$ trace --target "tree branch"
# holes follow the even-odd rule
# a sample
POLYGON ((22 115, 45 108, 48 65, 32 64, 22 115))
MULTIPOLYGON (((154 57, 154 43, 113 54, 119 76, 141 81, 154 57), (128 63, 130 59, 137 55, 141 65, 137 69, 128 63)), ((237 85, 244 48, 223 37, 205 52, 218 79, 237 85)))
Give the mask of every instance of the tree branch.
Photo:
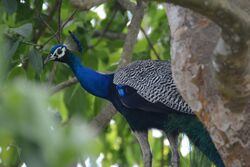
POLYGON ((216 79, 215 78, 214 84, 216 84, 217 91, 221 93, 224 98, 228 99, 228 103, 230 103, 229 108, 240 111, 248 104, 250 93, 250 88, 245 89, 250 82, 250 78, 245 76, 246 74, 250 75, 250 69, 249 71, 250 61, 249 63, 250 55, 250 30, 250 18, 249 14, 242 9, 235 5, 233 2, 225 0, 208 0, 204 1, 190 0, 166 0, 169 2, 188 8, 192 10, 200 13, 205 16, 209 18, 221 27, 222 35, 216 46, 212 56, 213 56, 213 62, 210 63, 212 67, 211 71, 216 79))
MULTIPOLYGON (((57 0, 55 4, 51 10, 48 16, 48 19, 44 22, 50 23, 58 8, 58 7, 60 0, 57 0)), ((37 33, 34 33, 32 41, 35 43, 37 43, 38 39, 42 36, 42 34, 45 32, 46 28, 42 26, 40 27, 39 28, 37 33)))
POLYGON ((109 104, 107 104, 99 114, 90 122, 90 126, 95 128, 96 132, 99 133, 108 125, 110 121, 116 113, 117 113, 115 108, 114 107, 110 102, 109 104))
MULTIPOLYGON (((246 86, 250 84, 250 74, 249 65, 250 53, 249 32, 246 30, 249 29, 249 19, 250 11, 247 15, 243 10, 235 6, 240 4, 250 8, 248 1, 241 0, 235 1, 215 1, 211 0, 205 1, 196 1, 191 3, 191 0, 187 0, 181 4, 181 0, 176 0, 178 4, 192 9, 208 17, 218 24, 216 25, 207 19, 189 10, 176 6, 169 5, 167 10, 171 32, 171 44, 172 70, 176 85, 187 102, 191 106, 194 111, 198 111, 197 115, 206 127, 210 134, 226 166, 236 166, 233 162, 237 162, 237 166, 247 166, 246 162, 250 154, 248 147, 242 142, 249 141, 249 135, 244 135, 249 125, 249 107, 250 87, 246 86), (240 153, 235 150, 240 147, 240 153)), ((174 3, 174 0, 170 1, 174 3)))
POLYGON ((154 53, 158 60, 161 60, 160 56, 155 49, 147 34, 143 28, 141 26, 140 28, 146 39, 150 47, 154 53))
POLYGON ((167 0, 167 2, 171 2, 171 3, 185 7, 202 14, 203 15, 209 18, 219 25, 221 28, 229 32, 230 32, 232 31, 232 27, 234 28, 233 31, 237 32, 238 34, 247 33, 247 31, 249 36, 250 20, 248 14, 238 7, 230 2, 226 0, 219 0, 221 1, 215 0, 208 0, 204 1, 190 0, 167 0))
MULTIPOLYGON (((132 55, 134 46, 136 42, 139 31, 144 14, 144 10, 145 6, 144 2, 142 2, 137 4, 134 11, 133 12, 131 11, 133 15, 133 17, 129 26, 128 31, 125 42, 123 48, 123 53, 122 53, 118 69, 119 68, 126 65, 132 61, 132 55)), ((127 0, 119 0, 119 3, 120 1, 121 5, 125 2, 131 5, 126 5, 128 6, 132 6, 133 4, 133 3, 127 0)))
POLYGON ((52 88, 51 87, 50 94, 52 95, 62 90, 75 84, 79 82, 78 81, 76 77, 74 77, 70 79, 61 83, 60 83, 52 88))
POLYGON ((107 0, 70 0, 70 3, 76 8, 83 10, 87 10, 95 6, 97 6, 105 2, 107 0))
POLYGON ((131 2, 132 1, 126 0, 118 0, 118 1, 123 8, 133 13, 135 13, 136 8, 136 4, 131 2))

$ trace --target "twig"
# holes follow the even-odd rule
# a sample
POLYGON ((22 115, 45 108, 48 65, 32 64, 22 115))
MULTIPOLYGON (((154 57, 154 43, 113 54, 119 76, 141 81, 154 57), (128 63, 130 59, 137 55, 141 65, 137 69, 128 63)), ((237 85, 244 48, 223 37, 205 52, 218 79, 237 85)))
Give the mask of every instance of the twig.
MULTIPOLYGON (((56 33, 50 25, 44 20, 40 14, 39 15, 40 20, 44 23, 44 24, 50 31, 52 34, 56 34, 56 33)), ((59 39, 57 37, 56 35, 56 37, 59 43, 59 39)))
POLYGON ((74 77, 70 79, 61 83, 60 83, 52 88, 51 89, 50 94, 52 95, 62 90, 75 84, 79 82, 78 81, 76 77, 74 77))
POLYGON ((143 28, 141 26, 140 28, 146 39, 150 47, 154 53, 158 60, 161 60, 160 56, 155 49, 147 34, 143 28))
POLYGON ((115 40, 121 40, 125 41, 126 38, 126 34, 122 33, 119 33, 107 31, 104 33, 102 32, 104 31, 94 31, 93 36, 94 37, 104 37, 108 39, 115 40))
POLYGON ((59 3, 57 10, 58 8, 58 31, 57 35, 58 35, 59 42, 61 42, 61 30, 62 32, 61 23, 61 11, 62 1, 64 0, 60 0, 59 3))
MULTIPOLYGON (((52 19, 57 10, 58 4, 60 0, 57 0, 55 4, 51 10, 51 11, 48 16, 48 18, 46 22, 49 23, 50 23, 50 22, 52 19)), ((37 43, 38 40, 45 31, 47 29, 41 26, 38 30, 38 33, 35 34, 32 40, 34 43, 37 43)))
POLYGON ((112 23, 114 19, 117 12, 117 9, 115 9, 112 13, 112 14, 110 18, 103 31, 102 30, 102 34, 100 34, 100 38, 95 42, 96 43, 89 47, 92 48, 93 48, 97 46, 102 40, 103 35, 104 35, 112 23))
MULTIPOLYGON (((69 17, 68 19, 67 17, 67 19, 63 24, 61 27, 62 30, 67 24, 74 16, 78 11, 77 9, 75 10, 74 11, 69 17)), ((42 44, 43 47, 51 40, 55 37, 57 36, 58 30, 49 38, 49 39, 42 44)))
POLYGON ((62 25, 61 28, 62 30, 67 24, 67 22, 68 24, 70 20, 72 20, 75 15, 78 11, 78 9, 75 9, 72 13, 62 25))
POLYGON ((47 40, 42 44, 42 48, 43 47, 47 44, 53 39, 55 38, 53 37, 56 37, 57 32, 53 35, 47 40))
POLYGON ((40 48, 43 46, 32 42, 26 41, 21 40, 20 42, 27 45, 30 45, 40 48))
MULTIPOLYGON (((59 0, 57 8, 58 10, 58 27, 57 34, 59 42, 61 42, 61 29, 62 31, 61 26, 61 12, 62 0, 59 0)), ((52 85, 50 84, 52 83, 56 72, 57 66, 57 64, 59 63, 55 62, 54 61, 53 66, 51 73, 49 74, 48 85, 52 85)))

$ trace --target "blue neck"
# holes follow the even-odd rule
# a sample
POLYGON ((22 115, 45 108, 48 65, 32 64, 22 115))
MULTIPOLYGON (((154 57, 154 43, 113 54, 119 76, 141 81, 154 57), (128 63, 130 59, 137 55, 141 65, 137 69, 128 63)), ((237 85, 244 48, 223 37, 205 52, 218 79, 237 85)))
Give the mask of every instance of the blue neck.
POLYGON ((110 89, 113 82, 113 74, 101 74, 89 68, 85 67, 82 65, 81 64, 80 59, 72 54, 73 53, 69 53, 67 57, 69 57, 65 61, 71 68, 83 88, 90 93, 96 96, 104 98, 109 100, 110 98, 110 89))

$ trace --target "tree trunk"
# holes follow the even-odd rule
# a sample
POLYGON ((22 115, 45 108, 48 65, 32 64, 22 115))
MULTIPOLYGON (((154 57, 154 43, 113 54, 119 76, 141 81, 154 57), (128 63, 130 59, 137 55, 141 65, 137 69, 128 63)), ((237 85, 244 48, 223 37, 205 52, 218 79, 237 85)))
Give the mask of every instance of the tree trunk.
MULTIPOLYGON (((248 33, 243 36, 238 33, 230 32, 230 27, 226 28, 223 26, 231 26, 232 30, 236 24, 221 25, 232 18, 226 17, 219 24, 218 18, 212 19, 221 26, 220 27, 205 17, 191 11, 191 10, 169 4, 168 3, 166 8, 171 32, 171 52, 173 76, 177 86, 184 98, 207 128, 215 144, 223 159, 226 166, 231 167, 250 166, 249 160, 250 158, 250 69, 249 64, 250 60, 249 49, 250 42, 248 33), (228 40, 226 38, 232 38, 232 41, 228 40), (225 34, 230 35, 225 38, 225 34), (244 37, 248 40, 243 40, 244 37)), ((250 1, 244 0, 230 0, 230 5, 238 5, 241 9, 245 11, 244 15, 250 17, 250 1)), ((210 1, 203 1, 204 6, 209 6, 210 1)), ((210 12, 206 14, 211 18, 214 18, 210 12)), ((190 7, 197 11, 201 10, 194 7, 190 7)), ((185 7, 192 3, 187 5, 183 3, 185 7)))

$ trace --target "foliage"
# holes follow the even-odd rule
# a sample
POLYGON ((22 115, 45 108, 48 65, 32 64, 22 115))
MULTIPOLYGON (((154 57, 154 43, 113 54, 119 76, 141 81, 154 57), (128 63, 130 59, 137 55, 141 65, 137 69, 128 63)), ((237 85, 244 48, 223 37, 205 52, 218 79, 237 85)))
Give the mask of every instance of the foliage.
MULTIPOLYGON (((1 85, 0 92, 0 148, 5 151, 0 151, 0 166, 15 166, 24 162, 31 166, 69 166, 78 161, 83 161, 88 155, 93 163, 102 152, 104 155, 103 166, 110 166, 115 163, 123 166, 142 165, 139 145, 132 135, 126 122, 120 115, 116 115, 114 119, 106 129, 93 141, 89 144, 89 140, 94 132, 81 123, 90 120, 105 106, 105 101, 89 94, 81 88, 79 84, 63 90, 49 97, 48 86, 52 77, 52 85, 58 84, 72 77, 71 71, 64 64, 58 64, 53 78, 53 64, 43 65, 43 60, 47 55, 51 46, 57 43, 56 38, 51 38, 58 29, 57 1, 45 0, 28 0, 12 1, 3 0, 0 9, 2 13, 0 23, 0 33, 1 37, 0 50, 0 81, 1 85)), ((84 46, 83 55, 79 55, 83 63, 87 66, 98 71, 111 72, 117 68, 123 44, 122 40, 109 39, 104 33, 96 33, 100 32, 126 33, 128 23, 131 18, 131 14, 125 11, 114 1, 110 1, 103 6, 86 11, 77 12, 71 21, 67 23, 62 32, 63 39, 67 38, 69 30, 75 33, 84 46), (106 16, 98 15, 96 11, 103 8, 106 16)), ((169 30, 165 12, 162 6, 155 3, 150 3, 142 25, 155 49, 162 59, 169 59, 169 30)), ((162 138, 153 138, 151 134, 150 142, 154 156, 154 166, 160 166, 163 161, 166 166, 170 161, 170 148, 163 144, 162 138)), ((134 51, 133 60, 142 59, 157 59, 157 58, 144 35, 140 33, 134 51)), ((63 1, 61 9, 61 19, 65 22, 74 10, 67 1, 63 1)))

